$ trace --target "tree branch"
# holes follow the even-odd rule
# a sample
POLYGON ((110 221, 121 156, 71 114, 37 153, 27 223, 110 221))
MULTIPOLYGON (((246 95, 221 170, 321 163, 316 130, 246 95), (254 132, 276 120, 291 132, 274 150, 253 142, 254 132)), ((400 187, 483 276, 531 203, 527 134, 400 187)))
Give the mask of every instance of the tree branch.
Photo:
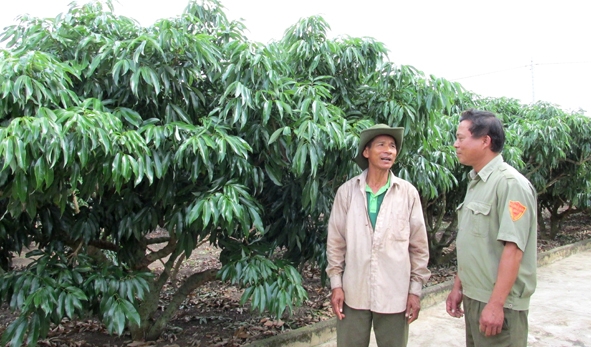
MULTIPOLYGON (((170 276, 171 281, 173 285, 177 282, 177 277, 180 267, 184 261, 186 257, 184 251, 179 258, 178 256, 177 262, 174 266, 174 268, 170 276)), ((199 242, 195 247, 195 249, 197 249, 202 246, 205 242, 209 241, 209 237, 206 237, 206 238, 199 242)))
POLYGON ((161 237, 147 238, 146 244, 148 244, 148 245, 161 243, 168 242, 172 239, 171 238, 170 236, 163 236, 161 237))
POLYGON ((161 249, 148 254, 135 266, 135 269, 142 269, 147 267, 154 262, 167 256, 171 254, 175 251, 177 244, 177 240, 175 236, 171 236, 169 241, 167 245, 161 249))
POLYGON ((538 196, 543 194, 546 193, 547 189, 550 188, 550 187, 561 179, 565 177, 569 177, 571 175, 566 174, 562 174, 555 178, 546 185, 545 184, 544 190, 537 193, 538 196))
POLYGON ((115 252, 119 251, 119 246, 111 242, 103 240, 98 239, 96 240, 91 240, 88 244, 97 248, 106 250, 110 250, 115 252))
POLYGON ((526 178, 530 179, 533 174, 539 170, 542 166, 542 164, 539 164, 539 165, 535 167, 525 175, 526 177, 526 178))
POLYGON ((565 161, 576 165, 581 165, 585 163, 586 162, 591 161, 591 157, 587 157, 587 158, 577 161, 570 159, 565 159, 565 161))

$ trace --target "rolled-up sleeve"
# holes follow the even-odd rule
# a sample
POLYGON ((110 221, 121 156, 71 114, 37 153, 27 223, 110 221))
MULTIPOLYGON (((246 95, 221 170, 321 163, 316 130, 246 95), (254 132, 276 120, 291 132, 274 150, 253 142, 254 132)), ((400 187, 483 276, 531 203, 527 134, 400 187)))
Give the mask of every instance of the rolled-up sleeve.
POLYGON ((330 281, 332 289, 342 287, 342 276, 345 264, 346 242, 345 231, 348 206, 349 201, 347 199, 348 194, 346 186, 341 186, 337 192, 329 219, 327 243, 327 257, 328 265, 326 271, 330 281))
POLYGON ((429 247, 427 235, 419 193, 415 190, 410 200, 412 204, 411 208, 410 221, 409 258, 410 256, 411 272, 409 290, 409 294, 413 294, 419 296, 421 295, 423 285, 425 285, 430 277, 430 270, 428 269, 429 253, 429 247))

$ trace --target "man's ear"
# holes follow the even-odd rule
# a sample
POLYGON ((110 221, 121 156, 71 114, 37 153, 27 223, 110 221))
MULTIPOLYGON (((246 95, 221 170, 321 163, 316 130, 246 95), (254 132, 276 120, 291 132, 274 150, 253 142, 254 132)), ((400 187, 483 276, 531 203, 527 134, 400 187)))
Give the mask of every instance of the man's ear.
POLYGON ((369 148, 367 147, 366 146, 362 153, 362 154, 367 160, 369 157, 369 148))
POLYGON ((485 147, 489 147, 489 149, 492 145, 492 140, 490 136, 489 135, 485 135, 483 138, 483 143, 485 147))

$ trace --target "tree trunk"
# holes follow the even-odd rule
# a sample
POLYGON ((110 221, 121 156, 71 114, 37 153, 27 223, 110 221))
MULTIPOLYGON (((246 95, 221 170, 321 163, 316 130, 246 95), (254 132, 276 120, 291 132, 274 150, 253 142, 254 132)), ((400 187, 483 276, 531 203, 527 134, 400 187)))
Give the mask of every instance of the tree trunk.
MULTIPOLYGON (((136 341, 152 341, 159 338, 172 316, 177 312, 178 308, 191 292, 203 284, 214 279, 219 269, 211 269, 198 273, 192 275, 184 281, 173 296, 169 304, 160 315, 156 317, 161 292, 163 287, 170 278, 176 263, 184 261, 184 253, 177 247, 170 255, 171 247, 165 252, 170 254, 162 272, 155 280, 149 282, 150 290, 138 307, 138 312, 140 316, 140 326, 132 324, 128 326, 132 339, 136 341)), ((137 263, 145 268, 137 268, 135 269, 148 271, 147 265, 151 259, 146 258, 137 263)), ((168 243, 173 242, 176 246, 176 238, 168 243)), ((159 251, 163 251, 168 245, 164 248, 159 251)))
MULTIPOLYGON (((166 327, 167 324, 175 313, 177 312, 178 308, 191 292, 205 283, 214 280, 219 269, 209 269, 202 272, 191 275, 179 288, 172 298, 169 304, 162 313, 155 321, 150 324, 143 327, 141 337, 148 341, 153 341, 159 338, 166 327)), ((132 339, 136 340, 136 336, 132 333, 132 339)))
POLYGON ((550 215, 550 226, 549 237, 551 240, 555 238, 558 232, 560 224, 560 221, 561 217, 559 213, 559 209, 561 205, 559 202, 555 202, 549 209, 550 215))
MULTIPOLYGON (((140 318, 140 326, 133 324, 129 324, 128 328, 129 328, 132 338, 137 341, 142 341, 146 339, 151 327, 151 323, 157 310, 161 292, 163 287, 169 278, 176 259, 181 251, 177 249, 173 254, 171 254, 161 274, 153 281, 149 281, 149 291, 145 296, 143 301, 139 304, 138 311, 140 318)), ((144 264, 144 268, 136 268, 136 270, 150 271, 148 267, 149 263, 145 258, 137 262, 139 264, 144 264)))
POLYGON ((140 317, 140 326, 133 324, 128 325, 131 336, 134 341, 145 341, 148 330, 150 329, 152 317, 157 310, 162 286, 158 286, 158 280, 149 282, 149 291, 144 298, 138 308, 138 313, 140 317))
POLYGON ((562 216, 553 213, 551 216, 550 221, 550 234, 549 236, 552 241, 557 235, 560 230, 562 216))
POLYGON ((435 207, 424 209, 425 219, 430 221, 431 224, 427 225, 428 232, 430 257, 429 262, 432 265, 441 264, 449 261, 453 254, 443 254, 444 249, 450 246, 457 234, 457 213, 454 213, 449 225, 442 231, 443 218, 447 210, 447 202, 444 194, 439 204, 436 208, 435 207))
POLYGON ((543 212, 544 208, 542 206, 538 205, 537 217, 538 223, 538 230, 540 235, 546 236, 547 230, 544 219, 543 212))
POLYGON ((565 210, 561 214, 559 211, 560 207, 564 207, 560 202, 556 202, 552 208, 551 212, 550 221, 551 226, 550 227, 550 238, 553 239, 556 237, 561 228, 562 224, 562 220, 566 217, 572 214, 580 212, 580 210, 573 208, 572 204, 568 205, 565 210))

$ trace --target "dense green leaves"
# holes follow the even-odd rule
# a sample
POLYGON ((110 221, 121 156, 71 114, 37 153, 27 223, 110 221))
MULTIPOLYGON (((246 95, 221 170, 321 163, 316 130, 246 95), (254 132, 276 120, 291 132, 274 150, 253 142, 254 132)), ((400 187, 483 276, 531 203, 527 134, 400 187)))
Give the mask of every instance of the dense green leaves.
MULTIPOLYGON (((243 40, 241 24, 227 21, 218 2, 190 3, 182 17, 159 21, 151 28, 142 28, 135 21, 114 15, 110 3, 94 2, 83 6, 71 5, 69 12, 50 19, 21 18, 17 26, 9 27, 3 35, 8 47, 1 59, 0 142, 0 203, 7 211, 0 220, 4 231, 0 240, 3 249, 17 251, 32 242, 42 249, 68 254, 91 251, 97 266, 106 268, 102 276, 64 288, 51 271, 46 271, 47 290, 26 293, 27 288, 13 294, 6 288, 7 298, 23 316, 9 332, 13 345, 29 329, 35 329, 39 320, 46 322, 50 310, 56 318, 77 316, 98 306, 109 331, 120 334, 127 325, 140 326, 153 312, 142 318, 132 305, 149 294, 157 298, 160 288, 123 279, 162 257, 183 252, 190 254, 200 238, 208 238, 215 244, 229 237, 247 238, 264 231, 261 206, 251 195, 262 190, 263 170, 252 165, 250 155, 252 148, 244 137, 238 136, 231 123, 226 124, 214 115, 220 106, 224 87, 220 79, 222 53, 229 40, 243 40), (161 226, 172 232, 166 252, 148 255, 146 234, 161 226), (103 256, 96 254, 97 247, 117 251, 103 256), (112 271, 130 272, 108 280, 112 271)), ((232 98, 250 98, 247 87, 236 84, 235 93, 227 94, 232 98)), ((56 269, 69 265, 65 254, 61 261, 51 263, 56 269)), ((28 272, 22 272, 19 278, 28 278, 28 272)))
POLYGON ((28 345, 35 345, 39 337, 44 337, 48 330, 50 322, 59 324, 65 316, 71 320, 85 316, 90 310, 104 315, 104 320, 110 332, 121 334, 128 321, 139 325, 139 317, 135 302, 144 298, 148 290, 149 273, 138 273, 133 276, 113 267, 99 268, 86 256, 67 256, 62 253, 51 254, 35 251, 27 255, 34 261, 23 271, 3 275, 0 290, 0 297, 7 302, 12 310, 20 311, 20 317, 11 324, 4 335, 4 339, 10 339, 10 346, 19 346, 26 333, 28 345), (96 301, 100 302, 100 308, 93 306, 96 301))
MULTIPOLYGON (((160 292, 175 267, 204 239, 222 249, 220 277, 245 288, 243 298, 259 311, 268 310, 279 317, 306 298, 296 266, 309 262, 325 267, 326 225, 337 186, 360 172, 352 161, 360 132, 377 122, 405 128, 405 140, 393 171, 414 184, 420 192, 430 235, 432 257, 437 258, 453 239, 453 227, 441 234, 443 216, 451 216, 462 195, 467 170, 457 164, 452 146, 458 113, 473 105, 498 112, 506 122, 509 142, 504 157, 527 174, 541 192, 541 205, 550 209, 556 200, 583 207, 589 204, 589 122, 546 105, 526 107, 504 99, 480 99, 464 91, 459 84, 425 74, 410 66, 396 66, 387 59, 384 45, 370 38, 328 38, 329 24, 320 16, 304 18, 287 29, 282 40, 264 45, 249 41, 242 33, 244 24, 227 20, 219 1, 190 2, 181 17, 157 21, 152 27, 141 27, 134 20, 115 15, 110 2, 93 2, 80 6, 72 4, 68 12, 46 19, 24 17, 1 35, 9 49, 0 51, 0 206, 5 211, 0 218, 0 264, 8 271, 11 252, 34 244, 44 255, 26 271, 5 273, 2 284, 2 298, 22 314, 3 336, 14 347, 27 336, 29 346, 46 333, 48 324, 92 312, 99 313, 110 332, 121 334, 127 326, 134 337, 156 339, 174 312, 174 307, 154 319, 160 292), (148 265, 160 260, 166 268, 159 276, 147 277, 148 265), (162 228, 167 236, 154 239, 147 235, 162 228), (568 179, 587 183, 567 188, 568 179), (166 245, 157 251, 149 246, 157 242, 166 245)), ((212 278, 218 269, 211 269, 182 284, 172 300, 177 306, 194 287, 212 278)))
POLYGON ((307 294, 301 285, 301 279, 300 275, 295 268, 284 262, 280 261, 273 262, 270 259, 259 256, 248 257, 243 253, 243 257, 237 261, 229 263, 222 268, 221 273, 222 280, 230 281, 246 288, 242 295, 241 302, 243 304, 250 300, 253 308, 258 309, 261 314, 264 310, 268 310, 276 317, 281 317, 286 309, 291 313, 293 305, 300 305, 307 298, 307 294))
MULTIPOLYGON (((517 150, 517 155, 510 159, 534 185, 538 192, 538 208, 540 212, 545 211, 550 212, 550 230, 547 236, 553 238, 559 230, 561 220, 569 214, 588 210, 591 206, 591 191, 590 187, 591 177, 590 165, 591 159, 591 118, 579 114, 565 112, 556 106, 543 102, 526 106, 517 104, 515 100, 483 100, 484 104, 504 115, 508 124, 507 135, 509 145, 513 147, 503 153, 511 153, 517 150)), ((539 222, 541 231, 546 232, 546 227, 541 218, 539 222)))

